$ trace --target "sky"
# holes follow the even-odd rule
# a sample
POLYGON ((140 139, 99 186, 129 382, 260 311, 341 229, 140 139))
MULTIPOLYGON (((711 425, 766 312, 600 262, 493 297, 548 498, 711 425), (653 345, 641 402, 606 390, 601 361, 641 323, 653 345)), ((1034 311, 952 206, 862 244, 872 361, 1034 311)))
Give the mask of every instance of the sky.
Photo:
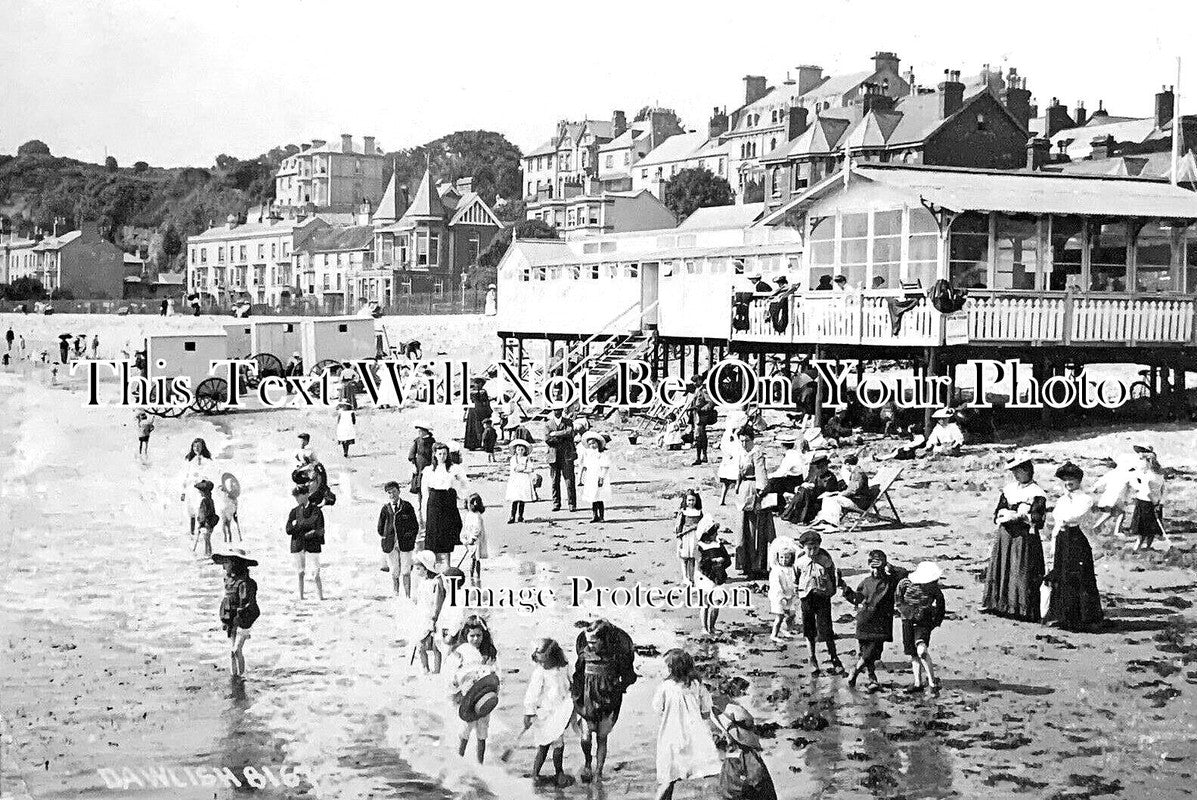
MULTIPOLYGON (((673 107, 690 129, 705 129, 712 107, 742 104, 745 74, 760 74, 776 85, 798 64, 820 64, 825 74, 869 69, 876 50, 894 51, 922 84, 935 84, 949 68, 976 75, 983 65, 1016 67, 1042 108, 1056 95, 1071 108, 1078 99, 1120 115, 1148 116, 1161 85, 1176 83, 1176 59, 1197 27, 1197 3, 1144 1, 1103 12, 1102 4, 1005 0, 985 5, 957 2, 842 0, 734 3, 632 2, 444 2, 336 0, 0 0, 0 153, 13 153, 23 141, 40 138, 57 154, 99 163, 109 153, 125 166, 142 159, 155 166, 210 166, 220 152, 248 158, 280 144, 372 134, 386 150, 412 147, 458 129, 498 130, 525 152, 550 138, 559 119, 609 118, 615 108, 632 115, 646 103, 673 107)), ((1197 110, 1197 52, 1192 51, 1184 69, 1181 109, 1197 110)))

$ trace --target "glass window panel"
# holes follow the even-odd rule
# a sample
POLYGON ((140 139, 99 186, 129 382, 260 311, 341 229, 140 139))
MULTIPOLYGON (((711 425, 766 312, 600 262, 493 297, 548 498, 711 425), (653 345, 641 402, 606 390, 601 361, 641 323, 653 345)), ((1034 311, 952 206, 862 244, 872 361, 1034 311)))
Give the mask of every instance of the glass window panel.
POLYGON ((927 234, 919 234, 910 236, 908 254, 910 262, 930 262, 935 263, 938 259, 938 234, 931 235, 927 234))
POLYGON ((1083 250, 1083 221, 1076 218, 1056 216, 1052 218, 1050 243, 1052 256, 1051 272, 1048 277, 1048 289, 1061 292, 1069 288, 1081 289, 1080 281, 1083 250))
POLYGON ((1015 218, 998 215, 995 246, 995 288, 1002 289, 1030 290, 1036 288, 1036 280, 1039 264, 1037 222, 1032 219, 1015 218))
POLYGON ((902 221, 902 213, 899 209, 892 211, 885 211, 875 212, 874 217, 874 235, 878 236, 897 235, 901 233, 902 221))
POLYGON ((1136 241, 1136 290, 1146 292, 1165 292, 1174 290, 1171 262, 1172 258, 1172 230, 1157 223, 1147 225, 1143 227, 1136 241))
POLYGON ((811 261, 812 267, 831 267, 834 265, 835 253, 835 245, 834 241, 817 241, 811 243, 811 261))
POLYGON ((1093 225, 1091 229, 1091 273, 1090 290, 1120 292, 1126 290, 1127 234, 1126 224, 1119 222, 1093 225))
POLYGON ((988 218, 983 215, 963 215, 955 220, 949 236, 949 255, 950 269, 949 278, 952 284, 960 288, 988 288, 989 237, 988 232, 988 218))
POLYGON ((900 261, 901 249, 901 238, 898 236, 886 236, 873 239, 873 260, 874 264, 884 264, 897 263, 900 261))
POLYGON ((856 213, 842 215, 842 237, 846 239, 850 238, 867 236, 868 213, 856 213))
POLYGON ((835 222, 833 217, 825 217, 812 221, 813 229, 810 234, 810 240, 815 241, 833 240, 835 236, 835 222))
POLYGON ((934 217, 930 212, 922 208, 910 209, 910 229, 911 233, 938 233, 939 229, 934 217))
POLYGON ((918 281, 923 289, 927 289, 935 284, 937 273, 937 264, 933 262, 913 262, 909 264, 906 281, 911 282, 918 281))
POLYGON ((841 264, 845 266, 850 265, 862 265, 866 262, 868 249, 868 244, 867 239, 845 239, 841 244, 841 264))

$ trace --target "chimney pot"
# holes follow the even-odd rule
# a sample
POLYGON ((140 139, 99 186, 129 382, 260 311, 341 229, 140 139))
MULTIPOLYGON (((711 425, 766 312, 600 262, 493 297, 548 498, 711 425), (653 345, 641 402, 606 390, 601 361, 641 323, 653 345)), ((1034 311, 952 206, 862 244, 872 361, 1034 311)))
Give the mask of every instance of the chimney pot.
POLYGON ((1174 105, 1175 99, 1173 87, 1168 87, 1156 94, 1155 101, 1155 126, 1158 128, 1163 128, 1171 122, 1174 114, 1174 105))
POLYGON ((765 76, 752 75, 744 76, 745 86, 745 105, 753 103, 765 96, 767 93, 767 80, 765 76))
POLYGON ((364 148, 364 153, 367 155, 374 155, 376 152, 375 136, 363 136, 364 148))
POLYGON ((343 153, 352 153, 352 136, 349 134, 341 134, 341 145, 343 153))

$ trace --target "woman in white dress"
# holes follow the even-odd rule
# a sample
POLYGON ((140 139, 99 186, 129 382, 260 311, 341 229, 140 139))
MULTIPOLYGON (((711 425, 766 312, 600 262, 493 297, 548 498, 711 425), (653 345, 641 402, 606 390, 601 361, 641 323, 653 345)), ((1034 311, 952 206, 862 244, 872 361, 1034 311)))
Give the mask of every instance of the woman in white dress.
POLYGON ((717 471, 717 476, 723 486, 720 505, 725 505, 728 493, 738 482, 740 469, 740 456, 744 452, 737 435, 738 429, 742 427, 746 421, 746 417, 741 410, 737 409, 729 413, 720 446, 721 461, 717 471))
POLYGON ((193 441, 185 458, 186 463, 181 477, 182 491, 179 500, 184 502, 189 522, 189 534, 194 536, 202 497, 195 485, 202 480, 212 481, 213 459, 204 439, 196 437, 193 441))
POLYGON ((606 450, 606 439, 596 432, 591 431, 582 436, 583 449, 580 455, 580 473, 578 478, 581 489, 581 502, 591 504, 593 516, 591 522, 605 522, 605 504, 611 501, 612 493, 610 481, 611 459, 606 450))
POLYGON ((710 727, 712 707, 710 694, 697 675, 692 657, 683 650, 675 649, 665 654, 664 660, 669 677, 661 683, 653 697, 653 707, 660 716, 657 740, 657 764, 658 800, 671 800, 676 782, 683 780, 699 779, 719 774, 722 764, 710 727))
POLYGON ((533 467, 530 456, 531 445, 520 438, 511 443, 512 454, 509 465, 510 473, 505 498, 511 505, 511 509, 508 524, 524 521, 525 503, 534 501, 533 467))

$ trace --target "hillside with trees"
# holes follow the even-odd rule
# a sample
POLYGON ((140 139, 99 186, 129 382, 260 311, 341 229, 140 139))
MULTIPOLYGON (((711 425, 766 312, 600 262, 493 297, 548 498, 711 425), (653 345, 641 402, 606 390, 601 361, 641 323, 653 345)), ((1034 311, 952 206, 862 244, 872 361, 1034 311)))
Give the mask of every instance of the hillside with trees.
MULTIPOLYGON (((258 156, 242 158, 222 153, 207 167, 156 167, 140 160, 125 168, 110 156, 101 165, 55 156, 43 141, 33 140, 20 146, 16 156, 0 154, 0 230, 22 236, 76 229, 82 221, 99 224, 113 242, 130 252, 144 246, 156 271, 181 270, 185 239, 234 214, 239 216, 274 198, 274 175, 283 159, 300 151, 294 143, 276 147, 258 156)), ((501 134, 488 131, 458 131, 414 148, 387 153, 384 178, 389 179, 393 167, 413 192, 430 160, 437 181, 474 176, 474 188, 490 203, 498 197, 520 197, 520 151, 501 134)), ((518 206, 507 210, 520 214, 518 206)))

